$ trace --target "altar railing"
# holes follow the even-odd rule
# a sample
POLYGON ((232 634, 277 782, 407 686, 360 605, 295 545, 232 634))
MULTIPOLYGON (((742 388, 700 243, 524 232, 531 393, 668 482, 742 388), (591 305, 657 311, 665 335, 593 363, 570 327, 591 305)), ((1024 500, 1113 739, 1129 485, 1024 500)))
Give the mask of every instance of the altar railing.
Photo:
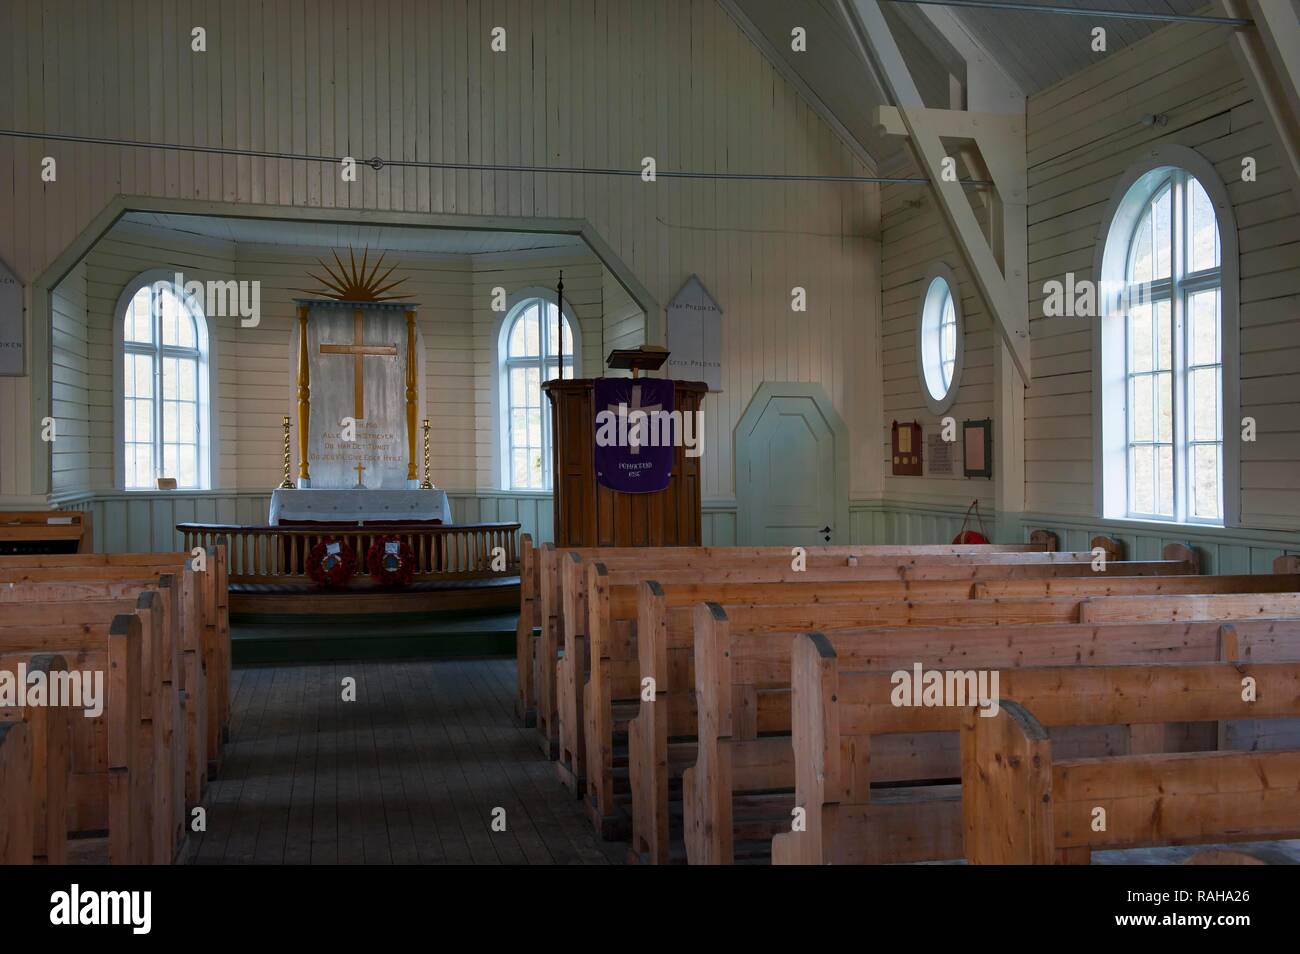
POLYGON ((417 525, 284 527, 188 523, 178 524, 176 528, 183 536, 186 552, 198 546, 210 551, 216 544, 225 542, 229 556, 229 580, 234 584, 310 582, 305 570, 305 558, 317 543, 329 538, 346 541, 357 555, 356 577, 367 577, 366 557, 372 543, 386 536, 395 536, 409 544, 416 560, 414 582, 516 576, 519 571, 517 540, 520 523, 499 522, 464 525, 417 525), (493 570, 493 556, 504 556, 504 570, 493 570))

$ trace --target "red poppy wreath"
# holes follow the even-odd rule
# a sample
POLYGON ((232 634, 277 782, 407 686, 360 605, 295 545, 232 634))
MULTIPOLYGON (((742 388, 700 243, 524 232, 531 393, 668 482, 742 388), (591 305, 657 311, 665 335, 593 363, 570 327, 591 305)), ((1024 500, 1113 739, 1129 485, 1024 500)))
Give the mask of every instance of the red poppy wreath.
POLYGON ((398 537, 389 535, 378 539, 370 547, 367 554, 367 567, 370 575, 377 584, 390 587, 407 586, 412 582, 415 569, 415 558, 412 548, 398 537))
POLYGON ((317 543, 308 554, 306 562, 306 572, 313 581, 327 588, 338 588, 346 586, 354 572, 356 564, 356 554, 346 542, 331 537, 317 543))

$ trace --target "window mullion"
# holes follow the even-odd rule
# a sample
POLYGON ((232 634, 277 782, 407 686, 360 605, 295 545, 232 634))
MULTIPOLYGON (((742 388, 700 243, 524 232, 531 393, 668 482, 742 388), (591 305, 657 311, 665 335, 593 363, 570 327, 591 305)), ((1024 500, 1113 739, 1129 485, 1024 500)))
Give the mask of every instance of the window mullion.
POLYGON ((1187 427, 1188 401, 1186 291, 1182 286, 1187 264, 1187 176, 1179 173, 1175 178, 1171 192, 1173 204, 1171 247, 1171 308, 1172 334, 1171 349, 1173 380, 1174 499, 1176 521, 1185 522, 1190 512, 1190 482, 1189 477, 1190 457, 1187 442, 1190 435, 1187 427))
POLYGON ((162 476, 164 443, 162 399, 163 391, 163 354, 161 312, 161 298, 158 287, 155 283, 151 291, 151 317, 154 328, 154 379, 153 408, 155 424, 153 458, 155 482, 162 476))

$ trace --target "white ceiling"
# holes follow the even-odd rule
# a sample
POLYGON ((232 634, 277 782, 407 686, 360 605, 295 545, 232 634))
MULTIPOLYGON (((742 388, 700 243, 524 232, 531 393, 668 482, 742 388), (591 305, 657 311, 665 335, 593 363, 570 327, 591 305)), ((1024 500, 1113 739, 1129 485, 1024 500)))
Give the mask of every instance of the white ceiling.
POLYGON ((574 235, 476 230, 455 230, 427 227, 383 226, 371 227, 346 224, 193 215, 169 213, 129 212, 120 221, 170 230, 238 244, 278 245, 302 248, 364 248, 437 254, 476 254, 584 246, 582 239, 574 235))
MULTIPOLYGON (((1164 22, 1016 11, 954 8, 957 16, 971 33, 1027 93, 1037 92, 1087 67, 1169 24, 1164 22), (1106 28, 1107 52, 1098 54, 1091 50, 1091 34, 1095 27, 1106 28)), ((1036 6, 1050 5, 1154 13, 1196 14, 1206 5, 1204 0, 1018 0, 1036 6)))
MULTIPOLYGON (((768 57, 797 83, 818 108, 832 115, 844 134, 886 169, 900 156, 899 142, 880 136, 872 118, 876 106, 886 104, 884 95, 852 45, 838 0, 720 0, 768 57), (795 24, 807 28, 809 49, 817 55, 792 53, 789 34, 795 24)), ((1109 56, 1169 24, 1161 21, 1139 21, 1055 13, 948 7, 964 30, 993 57, 1025 94, 1033 94, 1109 56), (1107 30, 1107 52, 1091 51, 1092 30, 1099 25, 1107 30)), ((923 100, 931 107, 949 107, 949 74, 965 79, 962 61, 930 22, 928 12, 942 8, 887 0, 880 4, 923 100)), ((1191 14, 1201 12, 1206 0, 1020 0, 1025 3, 1153 13, 1191 14)))
MULTIPOLYGON (((832 115, 854 141, 882 167, 888 166, 903 153, 899 140, 882 135, 874 120, 875 107, 886 104, 884 94, 854 47, 837 0, 722 0, 723 6, 733 14, 769 58, 788 75, 793 74, 817 107, 832 115), (791 30, 798 25, 807 31, 808 53, 799 53, 791 50, 791 30)), ((926 104, 938 107, 948 106, 949 72, 939 57, 943 54, 922 43, 908 22, 909 12, 886 2, 884 12, 926 104)))

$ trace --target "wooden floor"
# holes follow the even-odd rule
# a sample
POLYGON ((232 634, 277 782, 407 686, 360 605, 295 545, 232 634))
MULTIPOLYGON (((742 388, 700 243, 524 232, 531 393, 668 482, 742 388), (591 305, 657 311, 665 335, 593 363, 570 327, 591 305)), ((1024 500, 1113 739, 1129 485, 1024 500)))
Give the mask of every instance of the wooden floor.
POLYGON ((513 658, 256 666, 233 671, 231 737, 220 778, 212 782, 206 797, 207 832, 192 835, 182 857, 189 863, 329 864, 340 863, 605 864, 622 862, 627 846, 602 841, 556 778, 553 764, 543 758, 532 731, 519 728, 512 711, 515 680, 513 658), (356 679, 356 702, 342 702, 342 683, 347 676, 356 679), (493 809, 505 808, 506 832, 492 831, 493 809))
MULTIPOLYGON (((514 658, 495 658, 268 665, 234 669, 232 691, 232 735, 221 775, 206 793, 207 832, 191 835, 181 857, 188 863, 240 864, 431 863, 494 864, 621 864, 628 846, 600 840, 535 744, 535 732, 518 727, 512 708, 515 687, 514 658), (506 809, 506 832, 491 831, 493 808, 506 809), (356 702, 341 701, 344 678, 356 679, 356 702)), ((1162 848, 1095 853, 1094 864, 1177 864, 1196 849, 1162 848)), ((1300 860, 1300 840, 1271 845, 1292 864, 1300 860)))

